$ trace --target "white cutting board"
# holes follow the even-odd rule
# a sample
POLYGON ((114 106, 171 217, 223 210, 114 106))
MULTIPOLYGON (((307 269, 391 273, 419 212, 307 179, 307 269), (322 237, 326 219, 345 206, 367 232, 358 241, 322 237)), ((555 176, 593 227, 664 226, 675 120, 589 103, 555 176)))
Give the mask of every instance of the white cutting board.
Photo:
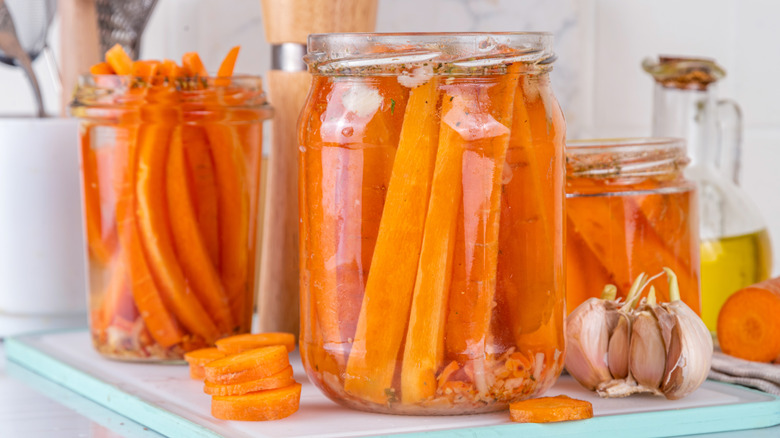
POLYGON ((217 420, 210 415, 210 397, 202 392, 202 382, 190 379, 187 365, 163 365, 120 362, 104 359, 93 350, 88 332, 76 331, 22 336, 6 339, 6 353, 8 358, 88 398, 165 435, 173 437, 346 437, 403 434, 458 437, 487 436, 574 436, 610 433, 638 437, 673 436, 764 427, 780 424, 780 399, 764 393, 724 383, 708 381, 694 393, 681 400, 669 401, 659 397, 640 395, 624 399, 602 399, 583 389, 568 376, 561 377, 548 395, 564 394, 593 402, 595 418, 588 420, 551 424, 516 424, 510 422, 508 412, 468 416, 432 417, 399 416, 365 413, 344 408, 326 398, 308 381, 296 352, 291 355, 297 381, 303 384, 300 410, 286 419, 268 422, 237 422, 217 420))

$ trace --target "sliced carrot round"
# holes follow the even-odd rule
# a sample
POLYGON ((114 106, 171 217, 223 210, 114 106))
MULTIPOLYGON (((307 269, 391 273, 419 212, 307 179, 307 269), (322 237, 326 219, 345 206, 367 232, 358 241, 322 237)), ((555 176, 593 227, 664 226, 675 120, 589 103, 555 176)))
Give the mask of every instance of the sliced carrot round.
POLYGON ((592 403, 585 401, 571 398, 564 395, 558 395, 560 396, 535 398, 517 402, 510 404, 510 417, 512 421, 524 423, 545 423, 585 419, 593 417, 593 412, 592 403))
POLYGON ((204 386, 204 393, 215 396, 232 396, 241 395, 257 391, 275 389, 285 387, 295 383, 292 366, 288 366, 281 371, 268 377, 263 378, 247 382, 228 385, 223 385, 206 382, 204 386))
POLYGON ((194 379, 201 380, 205 379, 205 374, 204 365, 218 359, 225 357, 225 353, 213 347, 211 348, 203 348, 185 353, 184 359, 188 362, 190 370, 190 377, 194 379))
POLYGON ((282 388, 236 396, 216 396, 212 398, 212 415, 219 419, 245 421, 264 421, 281 419, 289 416, 298 410, 300 401, 301 384, 295 383, 282 388))
POLYGON ((276 332, 266 333, 244 334, 227 337, 216 341, 216 348, 222 351, 226 354, 232 354, 241 353, 253 349, 277 345, 284 345, 289 353, 295 349, 295 337, 292 333, 276 332))
POLYGON ((289 365, 288 350, 283 346, 271 346, 252 350, 218 359, 205 365, 205 380, 211 383, 224 385, 242 383, 270 376, 279 372, 289 365))

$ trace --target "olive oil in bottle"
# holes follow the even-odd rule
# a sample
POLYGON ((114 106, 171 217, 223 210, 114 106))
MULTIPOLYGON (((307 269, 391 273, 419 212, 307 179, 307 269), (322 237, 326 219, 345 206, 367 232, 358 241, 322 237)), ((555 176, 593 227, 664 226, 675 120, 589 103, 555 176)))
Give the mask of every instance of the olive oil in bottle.
POLYGON ((716 332, 718 314, 722 306, 731 294, 742 288, 769 278, 772 263, 769 236, 767 230, 763 229, 756 232, 737 236, 702 241, 700 249, 701 267, 702 319, 713 334, 716 332))

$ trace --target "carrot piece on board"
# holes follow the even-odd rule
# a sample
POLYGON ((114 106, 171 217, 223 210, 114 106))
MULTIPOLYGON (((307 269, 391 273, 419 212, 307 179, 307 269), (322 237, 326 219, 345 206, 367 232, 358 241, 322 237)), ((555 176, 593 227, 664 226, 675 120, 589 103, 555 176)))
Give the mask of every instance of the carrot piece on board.
POLYGON ((213 396, 212 401, 211 412, 214 417, 224 420, 251 421, 261 421, 276 420, 288 417, 297 411, 299 407, 301 388, 301 384, 295 383, 286 387, 236 396, 213 396))
POLYGON ((284 346, 278 345, 251 350, 241 353, 227 356, 205 365, 205 380, 210 383, 227 385, 242 383, 267 377, 279 372, 289 365, 289 359, 287 350, 284 346))
POLYGON ((266 333, 259 333, 235 335, 221 339, 216 342, 216 348, 227 354, 234 354, 258 348, 277 345, 284 345, 289 353, 295 349, 295 337, 292 333, 276 332, 268 332, 266 333))
POLYGON ((516 402, 510 404, 510 417, 512 421, 523 423, 545 423, 587 419, 593 417, 593 408, 591 403, 586 401, 574 399, 564 395, 559 395, 552 397, 547 397, 535 398, 522 401, 516 402))
POLYGON ((270 376, 242 383, 226 385, 215 384, 210 382, 205 382, 204 387, 204 393, 215 396, 233 396, 247 394, 247 393, 280 388, 288 386, 295 383, 293 370, 292 366, 288 366, 277 373, 270 376))
POLYGON ((768 362, 780 360, 780 296, 780 276, 742 289, 729 297, 720 310, 717 322, 717 334, 721 349, 726 354, 751 361, 768 362))
POLYGON ((197 217, 198 226, 209 256, 214 267, 220 269, 218 214, 218 199, 217 186, 213 162, 207 137, 204 130, 199 127, 184 125, 182 129, 182 139, 186 160, 188 165, 191 184, 191 196, 197 217))
POLYGON ((183 55, 182 60, 182 65, 185 72, 188 76, 208 76, 208 73, 202 61, 197 52, 188 52, 183 55))
POLYGON ((201 336, 208 344, 214 341, 220 336, 220 331, 202 305, 194 296, 186 280, 175 254, 169 223, 165 195, 165 173, 168 148, 173 132, 172 125, 160 122, 144 125, 139 133, 139 160, 136 185, 137 207, 136 213, 144 248, 156 281, 160 286, 166 306, 173 311, 181 323, 192 333, 201 336))
POLYGON ((114 70, 108 62, 101 62, 91 66, 89 70, 91 74, 96 75, 111 75, 115 74, 114 70))
POLYGON ((105 57, 106 61, 117 75, 129 75, 132 73, 133 65, 133 61, 129 55, 125 51, 121 45, 117 43, 110 49, 106 52, 105 57))
POLYGON ((125 172, 116 209, 116 216, 119 238, 124 262, 129 268, 132 285, 132 294, 136 305, 152 338, 163 347, 169 347, 181 342, 184 335, 176 319, 165 304, 161 293, 153 280, 143 248, 135 214, 136 205, 135 183, 137 164, 137 147, 135 142, 127 143, 127 171, 125 172))
POLYGON ((185 353, 184 358, 189 364, 190 373, 190 377, 197 380, 203 380, 205 377, 205 371, 204 366, 208 363, 226 356, 224 352, 212 347, 213 348, 204 348, 195 350, 185 353))
POLYGON ((233 75, 233 72, 237 58, 241 46, 234 46, 228 53, 222 62, 219 68, 217 76, 220 77, 229 77, 233 75))
MULTIPOLYGON (((435 77, 411 92, 393 166, 361 309, 346 372, 345 391, 384 404, 388 396, 386 390, 392 386, 396 360, 406 331, 407 319, 413 296, 432 178, 434 171, 438 138, 436 111, 438 99, 438 79, 435 77)), ((428 352, 414 351, 423 355, 428 352)))
MULTIPOLYGON (((473 88, 471 99, 464 99, 462 104, 443 116, 443 122, 456 130, 465 141, 462 162, 462 184, 463 190, 461 210, 455 244, 452 280, 449 293, 449 308, 446 325, 446 348, 449 353, 464 360, 473 360, 475 369, 475 384, 478 391, 483 394, 488 391, 484 367, 485 349, 490 333, 490 324, 496 291, 498 246, 503 173, 511 129, 514 96, 518 78, 518 65, 514 63, 495 85, 487 89, 479 85, 473 88)), ((464 84, 457 87, 471 87, 464 84)))
POLYGON ((218 192, 220 251, 220 264, 222 283, 227 293, 234 321, 240 329, 248 329, 251 323, 245 308, 249 305, 247 298, 248 277, 249 219, 249 190, 240 140, 235 129, 230 126, 211 124, 206 126, 206 130, 211 149, 218 192))
POLYGON ((166 172, 166 185, 169 217, 173 219, 170 222, 174 245, 178 259, 192 289, 200 302, 213 319, 222 334, 233 333, 234 324, 226 292, 223 288, 219 275, 211 261, 203 238, 200 231, 191 200, 191 195, 188 190, 187 171, 185 163, 182 136, 183 126, 175 128, 171 137, 166 172))

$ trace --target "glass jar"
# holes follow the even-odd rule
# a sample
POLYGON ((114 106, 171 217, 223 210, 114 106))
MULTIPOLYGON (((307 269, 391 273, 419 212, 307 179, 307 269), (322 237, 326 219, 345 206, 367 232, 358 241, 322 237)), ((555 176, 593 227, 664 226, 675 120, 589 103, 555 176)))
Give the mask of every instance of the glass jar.
POLYGON ((105 75, 83 75, 70 108, 72 114, 80 119, 83 203, 88 265, 90 327, 95 348, 106 357, 129 360, 180 360, 186 351, 209 345, 222 336, 250 331, 254 299, 257 208, 263 121, 272 115, 258 77, 210 78, 147 78, 105 75))
POLYGON ((563 272, 564 118, 550 86, 552 35, 542 33, 477 33, 469 34, 326 34, 309 36, 307 62, 314 81, 299 123, 299 162, 302 332, 300 345, 303 362, 310 379, 333 400, 357 409, 400 414, 461 414, 503 410, 508 403, 541 394, 553 384, 563 367, 564 276, 563 272))
MULTIPOLYGON (((567 275, 567 312, 571 311, 588 298, 599 297, 605 284, 614 284, 618 290, 618 297, 625 297, 634 279, 643 272, 651 276, 662 273, 662 268, 670 267, 678 277, 682 301, 700 314, 698 214, 696 186, 682 174, 687 162, 684 140, 668 138, 642 138, 635 139, 595 140, 568 142, 566 155, 567 275)), ((668 286, 665 274, 651 282, 660 301, 668 301, 668 286)), ((649 288, 642 293, 647 295, 649 288)))

